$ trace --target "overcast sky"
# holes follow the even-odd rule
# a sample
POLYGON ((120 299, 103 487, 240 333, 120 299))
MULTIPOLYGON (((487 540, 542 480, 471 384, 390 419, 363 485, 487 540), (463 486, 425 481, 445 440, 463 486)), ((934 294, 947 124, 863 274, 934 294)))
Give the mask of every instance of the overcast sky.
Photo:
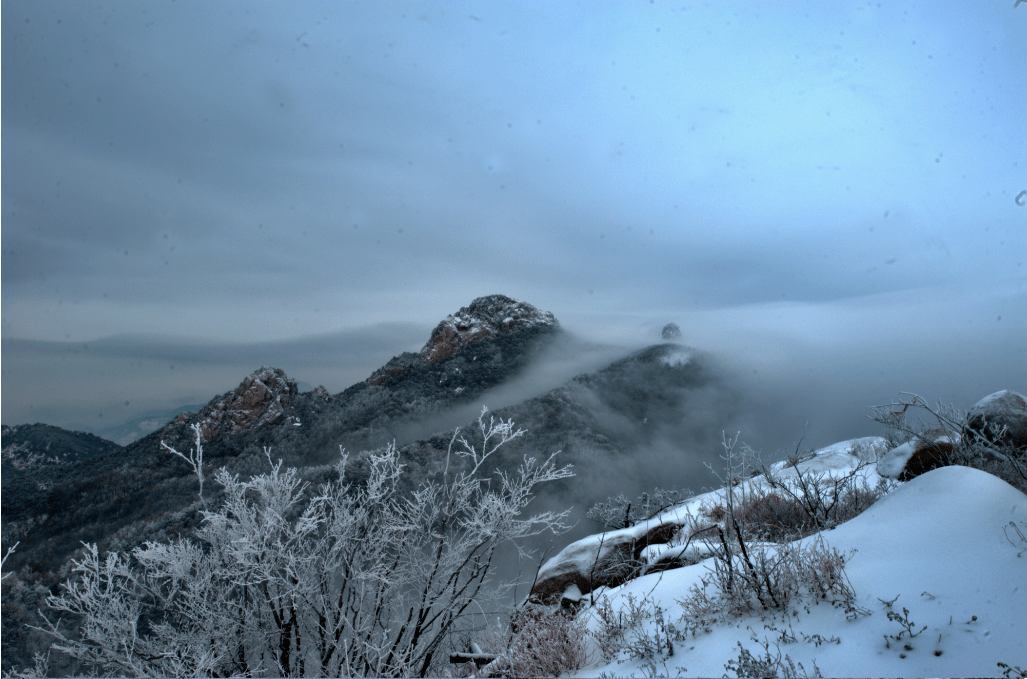
POLYGON ((4 0, 2 16, 2 252, 3 420, 97 429, 154 408, 205 402, 262 364, 274 364, 302 381, 340 391, 401 351, 418 349, 434 324, 478 296, 500 292, 554 312, 568 329, 586 338, 637 345, 658 341, 661 324, 676 321, 690 344, 729 355, 767 404, 803 393, 802 412, 823 421, 916 389, 965 407, 998 388, 1027 391, 1027 205, 1027 87, 1027 7, 1012 2, 663 2, 265 2, 4 0))

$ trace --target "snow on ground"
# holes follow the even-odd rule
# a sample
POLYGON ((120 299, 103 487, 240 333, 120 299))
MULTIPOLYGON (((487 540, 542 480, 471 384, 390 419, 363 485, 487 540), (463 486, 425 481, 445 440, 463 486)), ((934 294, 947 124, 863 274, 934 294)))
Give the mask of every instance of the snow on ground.
MULTIPOLYGON (((823 475, 824 479, 844 476, 851 472, 861 462, 872 462, 889 449, 887 441, 880 437, 864 437, 834 444, 819 450, 812 456, 800 461, 796 466, 790 466, 784 461, 770 465, 770 470, 783 481, 793 480, 799 472, 803 474, 823 475)), ((723 502, 727 492, 723 488, 695 496, 684 503, 650 519, 647 525, 652 525, 686 514, 694 515, 701 506, 711 506, 723 502)), ((864 465, 856 477, 864 479, 870 487, 874 487, 881 479, 874 464, 864 465)), ((756 476, 735 487, 735 502, 752 487, 767 487, 762 476, 756 476)))
POLYGON ((679 367, 688 364, 692 356, 691 352, 681 348, 677 348, 665 354, 661 359, 663 363, 671 367, 679 367))
MULTIPOLYGON (((858 517, 822 533, 829 546, 845 553, 857 550, 845 566, 859 605, 871 613, 848 621, 843 611, 826 604, 798 607, 798 615, 789 622, 753 617, 721 623, 676 646, 675 653, 657 664, 657 673, 669 676, 726 676, 725 663, 739 657, 738 641, 758 658, 765 652, 751 637, 769 641, 772 654, 780 633, 764 628, 770 624, 787 631, 798 641, 779 644, 782 659, 787 654, 812 677, 814 660, 825 677, 904 677, 1003 676, 998 661, 1027 669, 1027 547, 1009 525, 1012 521, 1027 534, 1027 496, 995 477, 970 468, 954 466, 937 469, 900 485, 858 517), (883 601, 895 600, 891 610, 900 615, 905 607, 916 629, 928 628, 910 640, 908 634, 886 646, 885 635, 898 635, 904 628, 890 617, 883 601), (840 643, 808 644, 801 635, 840 639, 840 643)), ((595 593, 609 596, 615 607, 623 607, 629 593, 637 599, 648 596, 675 621, 682 612, 675 600, 684 598, 711 564, 707 561, 688 567, 640 577, 621 586, 595 593)), ((801 466, 834 474, 845 473, 867 449, 851 441, 825 449, 801 466)), ((622 650, 617 663, 597 664, 579 671, 573 676, 652 676, 644 661, 628 659, 622 650)), ((715 498, 723 490, 703 495, 668 513, 680 513, 715 498)), ((866 468, 872 486, 876 476, 872 465, 866 468)), ((779 463, 775 471, 795 473, 779 463)))
MULTIPOLYGON (((725 503, 726 492, 723 488, 694 496, 687 501, 634 526, 591 536, 573 543, 543 566, 539 573, 540 579, 559 563, 573 560, 583 565, 583 571, 596 559, 596 552, 601 550, 601 556, 613 549, 624 538, 638 539, 658 525, 669 523, 681 523, 686 516, 700 516, 702 509, 725 503)), ((825 479, 843 477, 851 472, 862 462, 872 462, 882 456, 890 446, 883 437, 863 437, 842 442, 820 449, 794 466, 789 466, 786 460, 770 465, 771 472, 781 481, 792 485, 799 472, 808 477, 821 477, 825 479)), ((665 551, 682 548, 685 535, 679 535, 678 539, 666 544, 648 546, 641 554, 651 564, 665 551)), ((866 464, 858 471, 854 480, 857 484, 864 483, 871 489, 884 479, 877 473, 876 464, 866 464)), ((756 476, 735 487, 735 503, 740 502, 753 488, 770 490, 763 476, 756 476)), ((705 550, 703 545, 694 543, 688 546, 688 553, 705 550)))

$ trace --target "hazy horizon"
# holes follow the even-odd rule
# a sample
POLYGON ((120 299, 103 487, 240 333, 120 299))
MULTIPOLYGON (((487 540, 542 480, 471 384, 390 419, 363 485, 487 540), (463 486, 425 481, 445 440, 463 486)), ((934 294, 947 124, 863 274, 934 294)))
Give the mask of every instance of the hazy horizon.
MULTIPOLYGON (((596 370, 631 352, 663 341, 659 334, 665 322, 676 322, 683 331, 682 343, 708 353, 725 368, 724 387, 738 388, 745 396, 737 421, 743 440, 774 455, 800 439, 808 422, 809 430, 804 445, 823 446, 852 437, 883 434, 883 428, 867 419, 870 407, 900 398, 900 392, 916 392, 932 403, 939 401, 964 409, 1000 388, 1023 391, 1027 376, 1016 335, 1024 329, 1010 322, 1011 336, 980 334, 980 324, 1004 324, 991 314, 1006 308, 1001 297, 986 302, 958 297, 954 290, 920 291, 913 314, 907 294, 883 295, 869 309, 866 299, 849 309, 827 305, 776 303, 661 318, 631 313, 598 321, 587 316, 558 319, 575 347, 586 346, 577 356, 568 348, 550 353, 503 389, 485 395, 481 404, 494 410, 554 388, 581 372, 596 370), (966 325, 951 324, 948 314, 952 306, 980 308, 968 314, 966 325), (905 342, 913 328, 947 327, 941 336, 927 332, 905 342), (964 347, 971 346, 986 360, 967 362, 964 347)), ((346 332, 265 343, 202 342, 194 339, 126 336, 81 343, 4 340, 5 361, 11 356, 19 368, 5 367, 5 386, 12 382, 39 401, 9 405, 5 388, 4 424, 41 422, 97 434, 150 411, 202 404, 238 385, 244 377, 261 365, 277 366, 308 388, 323 384, 333 395, 351 386, 403 351, 419 351, 433 326, 394 322, 346 332), (88 384, 91 373, 104 380, 78 392, 61 389, 67 382, 88 384), (39 365, 59 362, 62 371, 45 371, 39 365)), ((446 415, 440 429, 463 424, 446 415)))

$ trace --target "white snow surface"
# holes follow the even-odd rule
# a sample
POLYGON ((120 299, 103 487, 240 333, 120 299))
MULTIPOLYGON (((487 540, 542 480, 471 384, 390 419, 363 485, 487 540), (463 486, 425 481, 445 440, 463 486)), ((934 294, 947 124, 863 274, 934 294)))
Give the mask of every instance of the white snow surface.
MULTIPOLYGON (((859 605, 872 613, 849 621, 843 611, 827 604, 798 607, 798 617, 789 618, 796 643, 778 643, 782 659, 787 655, 812 676, 814 659, 824 677, 970 677, 1003 676, 998 662, 1027 669, 1027 547, 1009 525, 1011 521, 1027 534, 1027 496, 990 474, 964 467, 942 467, 896 487, 861 515, 821 534, 829 546, 845 554, 856 550, 845 566, 859 605), (916 630, 928 626, 917 637, 885 645, 885 635, 896 635, 904 628, 889 618, 883 601, 896 599, 891 610, 901 615, 904 606, 916 630), (804 643, 802 634, 841 639, 839 643, 804 643), (902 649, 908 640, 913 650, 902 649)), ((742 618, 720 623, 676 646, 675 653, 657 665, 660 675, 694 677, 727 676, 726 663, 739 657, 738 641, 758 658, 765 652, 751 637, 768 640, 773 654, 778 633, 764 628, 765 623, 787 630, 779 613, 777 619, 742 618)), ((623 606, 627 595, 650 598, 667 612, 667 619, 675 622, 682 612, 678 603, 710 568, 710 560, 695 565, 640 577, 616 588, 596 590, 595 596, 609 596, 615 608, 623 606)), ((825 448, 798 467, 836 475, 851 470, 860 457, 880 454, 884 439, 857 439, 825 448)), ((605 665, 596 649, 591 650, 598 661, 571 676, 650 676, 644 661, 628 659, 622 650, 617 662, 605 665)), ((691 510, 724 495, 723 489, 698 497, 662 516, 691 510)), ((864 469, 872 486, 879 478, 872 464, 864 469)), ((774 467, 783 475, 796 472, 780 463, 774 467)), ((594 628, 595 622, 587 608, 581 612, 594 628)))
POLYGON ((663 363, 671 367, 679 367, 688 364, 692 356, 692 352, 682 349, 676 349, 665 354, 661 359, 663 363))
POLYGON ((1001 404, 1010 395, 1024 397, 1023 395, 1013 391, 1007 390, 1002 390, 984 397, 973 406, 972 410, 984 410, 982 409, 994 410, 997 404, 1001 404))
POLYGON ((902 444, 888 452, 878 463, 878 473, 882 476, 892 478, 898 478, 902 472, 908 460, 915 452, 915 442, 911 441, 902 444))

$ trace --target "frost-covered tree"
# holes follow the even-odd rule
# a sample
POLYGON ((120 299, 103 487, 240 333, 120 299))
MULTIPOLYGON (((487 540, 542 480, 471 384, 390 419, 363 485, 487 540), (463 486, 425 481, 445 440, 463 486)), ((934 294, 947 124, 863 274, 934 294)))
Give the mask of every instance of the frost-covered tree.
POLYGON ((111 674, 150 676, 423 676, 442 667, 446 642, 474 612, 474 604, 484 596, 497 546, 549 530, 561 531, 566 514, 548 512, 522 518, 536 484, 572 475, 568 467, 556 468, 553 455, 541 463, 527 457, 517 470, 484 477, 484 463, 499 447, 524 433, 509 421, 486 419, 484 407, 478 421, 482 437, 479 450, 455 432, 439 479, 425 482, 412 493, 403 493, 399 483, 403 470, 395 445, 369 455, 367 482, 358 486, 345 483, 346 454, 337 465, 338 478, 310 494, 294 469, 281 471, 282 462, 246 482, 221 470, 214 478, 225 490, 225 501, 216 511, 203 511, 204 523, 194 537, 165 544, 149 542, 129 555, 114 552, 102 558, 95 545, 87 545, 83 560, 73 562, 76 575, 65 583, 61 594, 47 599, 51 609, 83 617, 81 639, 66 637, 58 622, 48 622, 56 647, 111 674))
MULTIPOLYGON (((16 542, 15 544, 9 547, 7 551, 0 561, 0 569, 2 566, 6 561, 10 554, 14 552, 19 543, 20 542, 16 542)), ((0 580, 4 579, 10 575, 10 573, 0 576, 0 580)))

